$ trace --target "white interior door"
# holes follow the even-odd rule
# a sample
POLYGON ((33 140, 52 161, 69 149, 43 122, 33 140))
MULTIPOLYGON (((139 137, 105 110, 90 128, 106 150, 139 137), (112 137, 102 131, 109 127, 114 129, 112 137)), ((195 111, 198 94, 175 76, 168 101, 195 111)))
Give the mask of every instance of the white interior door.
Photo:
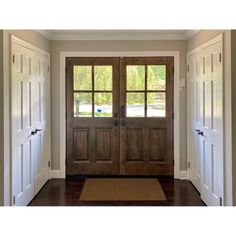
POLYGON ((50 130, 50 92, 49 69, 49 57, 31 49, 24 42, 13 39, 12 42, 12 56, 13 60, 12 67, 12 82, 11 80, 12 96, 12 151, 12 205, 19 205, 23 206, 27 205, 44 185, 50 177, 50 159, 51 153, 50 130))
POLYGON ((201 142, 201 156, 202 160, 201 173, 202 179, 201 188, 201 196, 204 202, 208 205, 212 205, 214 206, 222 204, 223 188, 223 94, 222 71, 222 61, 221 57, 222 53, 222 42, 218 42, 204 49, 202 56, 202 61, 203 71, 201 86, 201 125, 199 134, 201 142))
POLYGON ((50 146, 50 138, 48 126, 49 116, 49 87, 50 89, 49 82, 49 71, 48 67, 49 63, 47 56, 36 53, 34 55, 34 110, 35 132, 36 132, 35 137, 35 194, 40 190, 50 177, 50 151, 51 153, 50 146))
POLYGON ((33 60, 33 51, 20 45, 13 43, 12 48, 13 53, 12 58, 13 58, 12 69, 12 134, 12 205, 26 205, 30 202, 34 195, 34 136, 30 135, 34 128, 33 111, 33 105, 32 101, 33 95, 33 70, 32 66, 33 60))
POLYGON ((188 119, 188 155, 189 159, 188 163, 189 171, 189 179, 198 190, 199 192, 201 191, 200 168, 200 158, 199 139, 198 132, 200 124, 200 116, 199 112, 200 108, 200 95, 199 97, 200 89, 199 83, 200 78, 199 76, 200 72, 199 63, 199 54, 194 54, 188 57, 188 85, 187 83, 188 103, 187 113, 188 119))

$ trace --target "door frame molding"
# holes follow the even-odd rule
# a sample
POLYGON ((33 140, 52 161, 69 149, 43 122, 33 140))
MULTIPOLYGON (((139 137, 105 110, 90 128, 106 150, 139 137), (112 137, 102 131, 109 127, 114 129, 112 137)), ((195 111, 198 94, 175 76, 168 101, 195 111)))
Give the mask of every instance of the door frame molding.
POLYGON ((52 178, 66 178, 65 158, 66 160, 66 97, 66 73, 65 69, 66 65, 66 57, 151 57, 170 56, 174 57, 174 112, 174 149, 174 178, 179 180, 180 174, 180 129, 179 125, 180 121, 180 96, 179 92, 180 70, 180 51, 61 51, 60 54, 60 128, 59 126, 60 132, 60 170, 52 170, 51 174, 52 178))

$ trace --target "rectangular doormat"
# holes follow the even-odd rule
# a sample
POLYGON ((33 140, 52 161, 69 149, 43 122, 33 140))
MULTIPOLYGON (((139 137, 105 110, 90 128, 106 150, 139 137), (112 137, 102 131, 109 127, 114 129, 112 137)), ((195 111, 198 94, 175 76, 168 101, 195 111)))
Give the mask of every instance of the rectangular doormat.
POLYGON ((152 201, 167 200, 165 195, 158 180, 153 178, 94 178, 90 178, 85 181, 79 201, 152 201))

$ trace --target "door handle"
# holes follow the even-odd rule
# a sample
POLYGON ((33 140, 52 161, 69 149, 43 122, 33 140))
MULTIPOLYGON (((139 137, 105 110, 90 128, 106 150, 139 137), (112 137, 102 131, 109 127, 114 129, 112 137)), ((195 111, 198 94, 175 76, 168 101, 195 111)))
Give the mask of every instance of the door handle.
POLYGON ((199 131, 198 134, 202 136, 204 136, 204 133, 201 131, 199 131))
POLYGON ((36 133, 42 131, 42 129, 36 129, 35 131, 36 133))
POLYGON ((31 131, 31 135, 34 135, 38 132, 35 131, 31 131))
POLYGON ((195 129, 195 130, 198 134, 200 131, 199 129, 195 129))

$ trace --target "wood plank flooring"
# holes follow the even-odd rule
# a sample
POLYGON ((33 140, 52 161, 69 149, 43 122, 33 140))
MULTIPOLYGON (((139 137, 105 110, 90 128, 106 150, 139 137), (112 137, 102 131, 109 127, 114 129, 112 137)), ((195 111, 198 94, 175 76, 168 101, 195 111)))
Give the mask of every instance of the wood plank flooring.
POLYGON ((52 179, 46 183, 46 184, 42 189, 31 202, 28 206, 204 206, 205 204, 201 201, 200 196, 198 192, 188 180, 161 179, 158 179, 168 200, 164 201, 110 201, 102 202, 90 201, 92 202, 79 201, 79 197, 81 193, 84 182, 83 179, 74 180, 56 179, 52 179))

